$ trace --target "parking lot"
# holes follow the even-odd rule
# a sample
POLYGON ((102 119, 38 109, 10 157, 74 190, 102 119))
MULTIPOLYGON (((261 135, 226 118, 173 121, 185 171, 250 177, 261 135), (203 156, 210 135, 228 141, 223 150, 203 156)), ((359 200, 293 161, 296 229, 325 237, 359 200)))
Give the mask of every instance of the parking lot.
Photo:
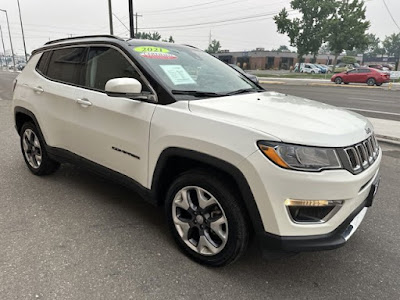
MULTIPOLYGON (((26 167, 21 154, 18 136, 14 128, 11 111, 10 93, 13 76, 0 73, 0 292, 1 299, 322 299, 400 299, 400 261, 399 257, 400 241, 400 201, 400 147, 383 143, 382 179, 378 196, 359 229, 344 247, 332 251, 308 253, 272 260, 262 260, 253 243, 245 256, 232 266, 216 269, 206 268, 191 261, 178 250, 168 232, 162 209, 149 205, 133 192, 75 166, 65 165, 54 175, 43 177, 33 176, 26 167)), ((354 99, 352 104, 355 109, 397 113, 399 108, 399 102, 387 103, 383 101, 398 101, 399 93, 379 91, 370 92, 366 89, 330 88, 314 87, 289 87, 268 84, 267 88, 317 99, 339 106, 345 106, 344 97, 374 100, 382 99, 383 103, 354 99), (338 97, 341 102, 333 103, 338 97)), ((393 115, 358 111, 368 116, 393 119, 393 115)))

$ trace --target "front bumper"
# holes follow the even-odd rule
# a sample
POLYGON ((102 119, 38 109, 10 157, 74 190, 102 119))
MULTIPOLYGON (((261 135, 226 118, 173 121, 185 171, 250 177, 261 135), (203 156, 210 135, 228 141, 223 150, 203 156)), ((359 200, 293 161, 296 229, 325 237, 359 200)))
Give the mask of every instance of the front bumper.
POLYGON ((257 240, 261 249, 266 256, 272 252, 284 251, 287 252, 302 252, 307 251, 330 250, 343 246, 355 232, 361 223, 366 213, 368 207, 370 207, 377 192, 380 180, 380 176, 378 175, 371 186, 368 196, 358 208, 353 211, 343 223, 332 232, 327 234, 308 236, 287 236, 283 237, 265 232, 257 235, 257 240))

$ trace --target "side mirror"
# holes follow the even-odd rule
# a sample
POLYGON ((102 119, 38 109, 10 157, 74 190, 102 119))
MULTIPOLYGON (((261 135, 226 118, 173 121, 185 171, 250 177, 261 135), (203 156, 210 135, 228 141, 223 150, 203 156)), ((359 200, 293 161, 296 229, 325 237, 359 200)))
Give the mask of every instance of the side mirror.
POLYGON ((105 91, 110 93, 121 94, 140 94, 142 91, 142 85, 137 79, 131 78, 113 78, 115 79, 111 79, 106 83, 105 87, 105 91))

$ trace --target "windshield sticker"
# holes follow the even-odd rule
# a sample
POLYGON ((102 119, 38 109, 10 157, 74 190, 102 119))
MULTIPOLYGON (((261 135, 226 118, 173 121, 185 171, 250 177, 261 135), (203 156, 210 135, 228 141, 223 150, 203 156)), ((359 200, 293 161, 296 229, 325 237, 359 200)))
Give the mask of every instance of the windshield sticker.
POLYGON ((189 84, 194 84, 196 83, 184 68, 180 65, 160 65, 160 66, 172 82, 174 85, 189 84))
POLYGON ((150 46, 142 46, 138 47, 135 47, 134 50, 136 52, 141 52, 139 53, 148 52, 167 53, 169 52, 169 50, 165 48, 150 46))
POLYGON ((155 52, 144 52, 140 54, 140 56, 146 58, 155 59, 168 60, 177 59, 177 56, 174 55, 169 53, 155 52))

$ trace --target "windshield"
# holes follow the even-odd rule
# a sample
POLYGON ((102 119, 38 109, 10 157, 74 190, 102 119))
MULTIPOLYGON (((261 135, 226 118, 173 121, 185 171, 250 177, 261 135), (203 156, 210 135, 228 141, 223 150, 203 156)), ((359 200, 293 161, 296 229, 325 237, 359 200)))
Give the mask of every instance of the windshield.
POLYGON ((244 72, 241 68, 236 65, 232 64, 230 64, 230 66, 239 72, 243 74, 244 74, 244 72))
POLYGON ((191 95, 197 97, 214 95, 215 96, 221 96, 238 92, 254 92, 262 90, 251 81, 218 59, 198 49, 173 45, 163 45, 161 47, 148 46, 144 43, 143 46, 132 46, 134 51, 135 58, 146 68, 150 69, 172 94, 182 94, 191 95))

